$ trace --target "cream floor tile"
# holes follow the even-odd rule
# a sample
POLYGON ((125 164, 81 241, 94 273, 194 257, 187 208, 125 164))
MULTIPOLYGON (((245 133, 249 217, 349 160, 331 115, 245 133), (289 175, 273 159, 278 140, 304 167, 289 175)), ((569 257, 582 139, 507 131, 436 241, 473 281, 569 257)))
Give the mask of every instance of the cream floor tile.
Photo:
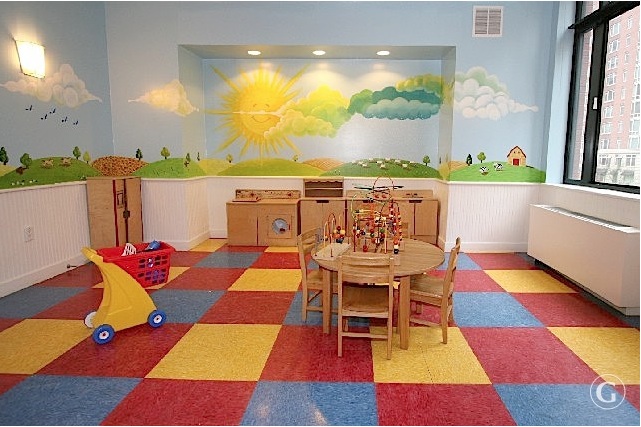
POLYGON ((0 333, 0 373, 23 374, 33 374, 83 340, 92 334, 92 329, 87 328, 82 320, 36 319, 26 319, 0 333))
POLYGON ((640 346, 639 331, 633 328, 595 327, 549 327, 548 329, 595 371, 600 375, 615 375, 625 384, 639 384, 640 376, 639 348, 640 346))
POLYGON ((248 268, 229 288, 230 291, 280 291, 293 292, 297 291, 301 280, 301 273, 300 269, 264 269, 248 268))
POLYGON ((283 247, 269 246, 265 251, 265 252, 278 253, 297 253, 298 251, 297 247, 293 246, 294 247, 283 247))
POLYGON ((508 292, 523 293, 575 293, 575 291, 557 280, 542 270, 486 270, 485 272, 495 281, 508 292))
POLYGON ((259 379, 270 352, 279 332, 281 325, 217 324, 196 324, 190 330, 147 375, 148 378, 163 378, 205 380, 254 381, 259 379))

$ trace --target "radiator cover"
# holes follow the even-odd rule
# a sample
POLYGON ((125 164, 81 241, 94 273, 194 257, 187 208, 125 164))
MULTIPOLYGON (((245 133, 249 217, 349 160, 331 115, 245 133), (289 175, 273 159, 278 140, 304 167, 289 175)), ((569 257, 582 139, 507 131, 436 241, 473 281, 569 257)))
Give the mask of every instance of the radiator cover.
POLYGON ((530 213, 527 254, 551 267, 608 303, 626 315, 639 315, 639 274, 640 270, 639 255, 639 229, 607 221, 548 205, 530 205, 530 213))

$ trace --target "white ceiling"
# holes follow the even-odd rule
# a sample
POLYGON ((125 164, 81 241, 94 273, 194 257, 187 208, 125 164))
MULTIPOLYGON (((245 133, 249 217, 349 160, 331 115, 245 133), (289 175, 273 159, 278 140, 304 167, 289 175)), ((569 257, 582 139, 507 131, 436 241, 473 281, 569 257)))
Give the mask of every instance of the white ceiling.
POLYGON ((389 46, 383 45, 361 46, 295 45, 180 45, 203 59, 319 59, 374 59, 397 60, 440 60, 453 50, 454 46, 389 46), (252 56, 247 54, 247 50, 258 50, 263 53, 259 56, 252 56), (382 50, 391 51, 389 56, 377 56, 376 52, 382 50), (311 53, 315 50, 323 50, 327 53, 322 56, 316 56, 311 53))

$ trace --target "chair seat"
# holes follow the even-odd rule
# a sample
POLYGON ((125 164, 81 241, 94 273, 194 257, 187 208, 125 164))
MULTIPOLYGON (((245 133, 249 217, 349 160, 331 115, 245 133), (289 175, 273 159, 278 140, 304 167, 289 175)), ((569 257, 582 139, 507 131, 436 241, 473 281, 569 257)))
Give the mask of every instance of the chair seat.
POLYGON ((386 286, 357 286, 347 285, 344 287, 343 302, 343 309, 344 315, 349 316, 351 312, 364 312, 372 315, 379 314, 382 316, 386 316, 388 312, 388 291, 386 286))
POLYGON ((438 298, 442 297, 443 291, 443 280, 442 278, 430 276, 426 274, 416 276, 412 276, 410 284, 410 292, 418 292, 427 296, 432 296, 438 298))

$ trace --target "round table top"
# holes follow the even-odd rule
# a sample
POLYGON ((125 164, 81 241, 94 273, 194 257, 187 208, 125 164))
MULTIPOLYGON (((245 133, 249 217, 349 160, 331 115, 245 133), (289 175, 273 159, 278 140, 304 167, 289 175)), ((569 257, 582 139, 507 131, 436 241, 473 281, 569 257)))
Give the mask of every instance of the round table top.
MULTIPOLYGON (((394 274, 397 277, 419 274, 437 267, 441 265, 444 261, 444 252, 438 247, 429 243, 413 239, 404 239, 404 249, 399 252, 396 256, 400 258, 400 262, 395 263, 394 274)), ((316 259, 312 254, 312 258, 323 268, 334 271, 338 271, 338 260, 316 259)), ((346 253, 353 253, 351 248, 346 253)))

